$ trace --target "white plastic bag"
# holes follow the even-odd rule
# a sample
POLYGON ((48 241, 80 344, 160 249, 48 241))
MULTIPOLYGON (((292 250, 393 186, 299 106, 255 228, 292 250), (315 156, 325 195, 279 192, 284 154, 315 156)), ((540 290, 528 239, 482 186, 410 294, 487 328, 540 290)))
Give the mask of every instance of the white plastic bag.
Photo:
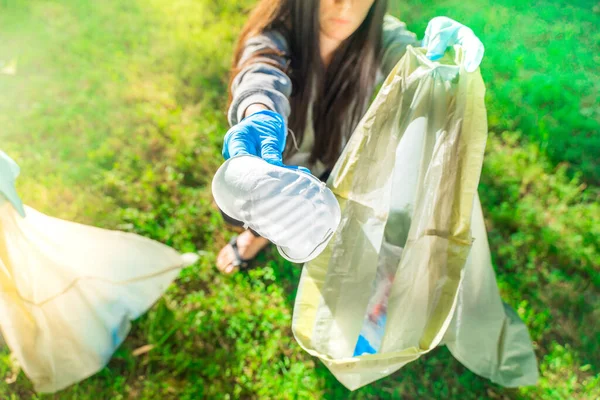
POLYGON ((537 364, 527 329, 514 312, 502 304, 495 281, 477 191, 487 134, 487 125, 484 101, 485 88, 479 72, 467 73, 462 66, 462 51, 457 46, 436 63, 425 58, 425 50, 408 46, 406 54, 389 75, 369 110, 353 134, 327 182, 341 205, 342 219, 337 232, 321 255, 304 266, 294 308, 293 332, 300 345, 311 354, 320 358, 341 383, 352 390, 389 375, 440 345, 445 343, 457 358, 474 372, 504 386, 531 385, 538 380, 537 364), (381 311, 374 322, 365 319, 373 314, 374 303, 381 311), (389 289, 389 297, 381 294, 377 288, 389 289))
POLYGON ((9 167, 15 163, 4 154, 0 158, 0 304, 0 329, 3 338, 25 373, 32 381, 37 392, 55 392, 88 377, 103 368, 129 331, 130 321, 139 317, 159 298, 178 275, 181 268, 196 261, 197 256, 193 254, 180 254, 168 246, 134 234, 106 230, 49 217, 29 207, 24 207, 25 218, 17 212, 14 206, 20 204, 13 185, 19 169, 9 167), (8 203, 5 193, 15 194, 8 203))

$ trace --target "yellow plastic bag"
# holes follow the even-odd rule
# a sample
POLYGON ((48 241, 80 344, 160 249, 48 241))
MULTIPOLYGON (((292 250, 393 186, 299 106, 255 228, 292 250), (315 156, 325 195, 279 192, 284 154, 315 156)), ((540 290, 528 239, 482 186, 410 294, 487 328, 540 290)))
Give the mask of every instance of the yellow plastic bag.
POLYGON ((23 208, 14 189, 14 181, 19 171, 15 163, 0 151, 0 329, 1 335, 26 375, 30 378, 37 392, 54 392, 88 377, 103 368, 129 332, 130 321, 140 316, 159 298, 178 275, 181 268, 194 262, 197 257, 193 254, 181 254, 166 245, 134 234, 106 230, 49 217, 27 206, 23 208))
POLYGON ((323 253, 304 267, 294 309, 293 332, 300 345, 311 354, 320 358, 341 383, 352 390, 387 376, 441 344, 446 344, 460 361, 476 373, 505 386, 529 385, 538 381, 537 364, 527 329, 512 310, 506 310, 500 299, 490 258, 484 223, 477 193, 487 134, 486 110, 484 104, 485 88, 479 72, 467 73, 461 67, 462 51, 457 47, 436 63, 426 59, 424 50, 409 46, 405 55, 390 74, 372 105, 354 133, 330 176, 328 184, 338 199, 342 210, 342 219, 338 230, 323 253), (353 356, 377 287, 383 270, 392 271, 393 278, 386 305, 386 322, 375 354, 353 356))

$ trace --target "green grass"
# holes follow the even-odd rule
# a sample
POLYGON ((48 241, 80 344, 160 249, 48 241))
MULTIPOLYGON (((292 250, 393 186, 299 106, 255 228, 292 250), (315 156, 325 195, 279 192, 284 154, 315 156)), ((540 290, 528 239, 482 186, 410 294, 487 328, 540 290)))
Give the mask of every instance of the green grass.
POLYGON ((470 373, 441 348, 383 380, 352 393, 343 388, 322 365, 299 348, 291 334, 291 312, 300 269, 281 259, 272 249, 258 259, 265 267, 245 276, 224 277, 214 271, 215 254, 232 234, 213 205, 209 183, 221 160, 219 152, 226 125, 225 112, 227 73, 233 42, 253 1, 172 0, 84 1, 0 0, 0 60, 18 59, 17 75, 0 75, 0 147, 17 160, 23 169, 17 186, 26 203, 52 215, 105 227, 133 231, 185 250, 203 250, 201 262, 186 269, 157 305, 135 323, 131 334, 107 367, 95 376, 54 395, 37 396, 22 372, 13 384, 4 383, 13 370, 7 349, 0 351, 0 399, 94 399, 301 398, 354 399, 404 398, 589 399, 600 397, 600 337, 595 326, 600 318, 600 264, 599 149, 600 15, 592 11, 592 2, 538 1, 535 6, 514 0, 425 2, 414 0, 394 9, 420 37, 430 17, 446 14, 471 26, 488 46, 482 70, 487 85, 490 134, 480 192, 502 295, 517 310, 530 329, 543 376, 536 387, 504 389, 470 373), (155 349, 136 358, 131 352, 144 344, 155 344, 155 349))
POLYGON ((600 5, 590 0, 562 1, 539 0, 534 2, 525 2, 516 0, 476 1, 446 0, 439 1, 413 0, 406 2, 391 0, 393 11, 409 23, 409 28, 423 33, 429 19, 438 15, 445 15, 465 23, 475 31, 487 47, 482 67, 482 73, 488 89, 489 127, 495 131, 520 131, 528 141, 534 143, 547 154, 554 165, 565 162, 571 175, 578 173, 588 182, 598 185, 600 181, 600 164, 597 159, 600 152, 600 91, 600 5))

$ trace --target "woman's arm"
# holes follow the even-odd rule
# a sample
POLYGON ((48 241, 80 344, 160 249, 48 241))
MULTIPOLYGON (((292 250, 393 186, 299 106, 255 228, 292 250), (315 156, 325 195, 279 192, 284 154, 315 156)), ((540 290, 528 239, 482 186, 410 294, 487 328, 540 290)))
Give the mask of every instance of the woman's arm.
POLYGON ((275 112, 287 119, 290 113, 289 97, 292 89, 291 81, 284 71, 288 63, 287 52, 287 44, 284 37, 280 33, 272 31, 250 38, 246 43, 239 64, 242 68, 232 81, 231 91, 233 98, 228 113, 228 119, 231 126, 236 125, 245 117, 257 111, 268 109, 275 112))
POLYGON ((253 103, 245 109, 244 114, 243 112, 242 118, 244 118, 256 112, 263 110, 269 110, 269 109, 265 104, 257 103, 253 103))
POLYGON ((406 25, 397 18, 387 14, 384 18, 383 29, 382 54, 381 64, 380 69, 384 79, 387 76, 400 59, 405 53, 407 45, 420 46, 421 44, 414 33, 407 30, 406 25))

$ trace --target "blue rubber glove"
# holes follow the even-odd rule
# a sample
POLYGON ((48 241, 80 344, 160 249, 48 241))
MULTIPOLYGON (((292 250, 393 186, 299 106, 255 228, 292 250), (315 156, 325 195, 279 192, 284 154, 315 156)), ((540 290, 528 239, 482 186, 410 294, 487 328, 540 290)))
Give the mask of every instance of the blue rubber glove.
POLYGON ((440 16, 432 19, 428 24, 423 41, 423 47, 427 47, 427 57, 434 61, 442 57, 448 47, 457 44, 462 46, 464 50, 464 64, 466 72, 474 72, 479 66, 482 60, 484 53, 484 46, 471 29, 447 17, 440 16))
POLYGON ((2 196, 9 201, 22 217, 25 217, 25 211, 22 203, 16 191, 15 185, 15 181, 20 171, 19 167, 7 154, 0 150, 0 196, 2 196))
POLYGON ((285 148, 287 132, 284 119, 279 114, 269 110, 263 110, 252 114, 244 119, 229 130, 225 136, 222 154, 226 160, 237 155, 252 155, 260 157, 264 160, 271 164, 287 168, 300 170, 309 173, 311 172, 307 169, 299 166, 287 166, 283 164, 282 158, 282 154, 285 148))

